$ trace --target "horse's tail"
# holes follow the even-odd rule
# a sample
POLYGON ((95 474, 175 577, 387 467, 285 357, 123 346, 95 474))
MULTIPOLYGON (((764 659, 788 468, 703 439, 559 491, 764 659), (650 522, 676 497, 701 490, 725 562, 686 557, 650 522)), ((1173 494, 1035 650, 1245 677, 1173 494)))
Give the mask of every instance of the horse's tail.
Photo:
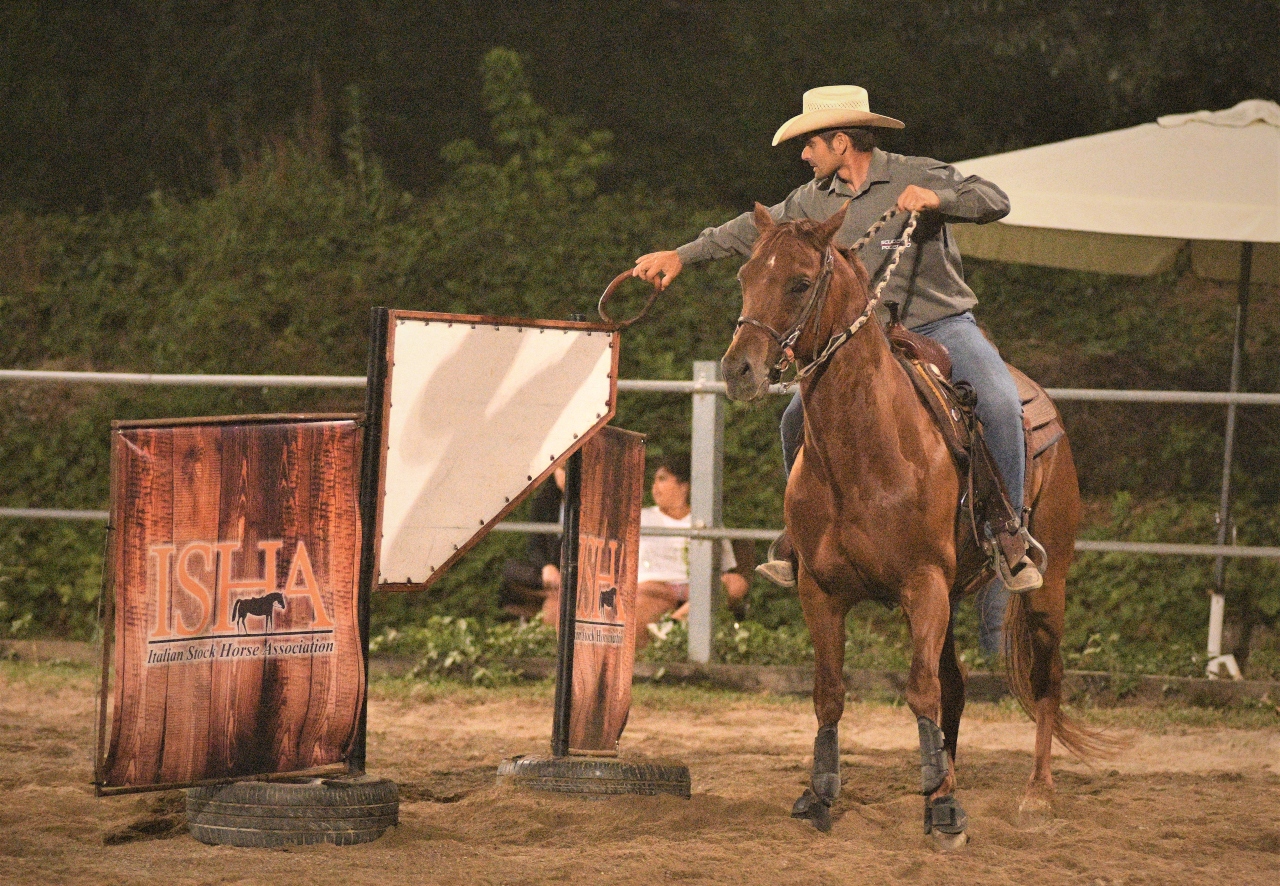
POLYGON ((231 619, 234 621, 238 621, 245 606, 245 601, 242 599, 238 599, 232 604, 231 619))
MULTIPOLYGON (((1025 712, 1034 720, 1036 716, 1035 696, 1031 679, 1033 656, 1031 615, 1023 594, 1010 594, 1005 617, 1004 638, 1006 674, 1010 690, 1025 712)), ((1087 725, 1066 714, 1059 705, 1056 710, 1053 734, 1066 749, 1085 762, 1110 757, 1131 746, 1131 740, 1087 725)))

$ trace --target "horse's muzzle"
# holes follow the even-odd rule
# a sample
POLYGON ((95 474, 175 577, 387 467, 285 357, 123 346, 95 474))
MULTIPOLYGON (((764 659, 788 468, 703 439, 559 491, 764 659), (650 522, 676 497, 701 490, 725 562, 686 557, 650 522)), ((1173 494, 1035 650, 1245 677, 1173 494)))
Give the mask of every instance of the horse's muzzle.
POLYGON ((729 400, 748 402, 756 400, 766 395, 771 382, 767 343, 757 336, 744 337, 739 333, 720 362, 729 400))

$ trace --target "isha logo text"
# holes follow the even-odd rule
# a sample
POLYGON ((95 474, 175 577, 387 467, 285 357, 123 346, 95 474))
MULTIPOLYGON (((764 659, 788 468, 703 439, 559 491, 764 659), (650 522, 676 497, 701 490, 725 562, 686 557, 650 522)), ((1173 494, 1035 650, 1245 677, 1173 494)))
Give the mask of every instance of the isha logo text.
POLYGON ((250 568, 244 561, 242 542, 190 542, 179 547, 172 545, 152 545, 148 556, 156 571, 157 621, 148 641, 198 637, 210 628, 213 635, 234 633, 232 605, 234 598, 261 597, 282 592, 285 597, 307 597, 314 615, 310 628, 330 629, 335 625, 325 610, 305 542, 299 541, 293 553, 284 587, 276 588, 277 567, 283 540, 259 541, 254 561, 261 561, 261 572, 253 577, 236 576, 250 568), (174 604, 175 584, 196 606, 197 616, 190 622, 174 604), (212 574, 212 586, 201 579, 212 574))

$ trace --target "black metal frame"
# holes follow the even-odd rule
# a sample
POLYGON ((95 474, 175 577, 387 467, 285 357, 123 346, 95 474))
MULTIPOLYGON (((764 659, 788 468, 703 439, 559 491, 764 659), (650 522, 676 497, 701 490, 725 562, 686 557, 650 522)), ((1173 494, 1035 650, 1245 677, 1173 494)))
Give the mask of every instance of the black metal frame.
POLYGON ((369 353, 359 495, 362 532, 358 600, 358 621, 365 672, 365 689, 355 736, 347 763, 348 772, 353 775, 363 775, 366 766, 370 613, 370 604, 375 575, 376 557, 377 505, 382 453, 382 421, 384 394, 387 375, 387 352, 389 309, 375 306, 371 311, 369 337, 369 353))
MULTIPOLYGON (((1239 389, 1243 370, 1245 337, 1252 265, 1253 243, 1241 243, 1241 250, 1238 277, 1237 304, 1229 385, 1228 391, 1235 394, 1239 389)), ((1231 480, 1234 444, 1236 432, 1236 403, 1230 403, 1227 408, 1222 479, 1220 498, 1218 531, 1216 541, 1219 546, 1228 544, 1233 537, 1231 511, 1233 503, 1231 480)), ((1225 594, 1226 577, 1224 557, 1218 556, 1215 562, 1214 584, 1215 594, 1225 594)))
POLYGON ((551 749, 553 757, 567 757, 569 752, 569 735, 572 707, 572 682, 578 581, 579 523, 581 500, 582 449, 580 447, 567 461, 562 534, 562 548, 556 682, 551 749))

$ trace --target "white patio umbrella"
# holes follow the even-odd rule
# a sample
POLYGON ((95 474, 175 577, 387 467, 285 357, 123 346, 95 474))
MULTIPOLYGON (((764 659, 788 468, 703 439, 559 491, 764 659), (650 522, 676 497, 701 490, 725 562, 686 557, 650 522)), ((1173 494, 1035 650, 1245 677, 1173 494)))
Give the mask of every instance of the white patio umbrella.
MULTIPOLYGON (((956 163, 962 174, 976 174, 996 183, 1009 194, 1012 210, 1003 221, 986 226, 960 225, 953 229, 963 254, 976 258, 1107 273, 1150 275, 1167 269, 1181 250, 1190 249, 1192 270, 1202 278, 1238 282, 1238 302, 1229 391, 1237 392, 1251 279, 1280 286, 1280 104, 1255 98, 1221 111, 1162 116, 1154 123, 956 163)), ((1210 612, 1208 673, 1215 676, 1222 667, 1239 677, 1234 657, 1221 655, 1221 634, 1224 611, 1224 558, 1218 557, 1210 612)), ((1230 519, 1230 476, 1237 406, 1228 404, 1218 544, 1226 544, 1230 519)))

